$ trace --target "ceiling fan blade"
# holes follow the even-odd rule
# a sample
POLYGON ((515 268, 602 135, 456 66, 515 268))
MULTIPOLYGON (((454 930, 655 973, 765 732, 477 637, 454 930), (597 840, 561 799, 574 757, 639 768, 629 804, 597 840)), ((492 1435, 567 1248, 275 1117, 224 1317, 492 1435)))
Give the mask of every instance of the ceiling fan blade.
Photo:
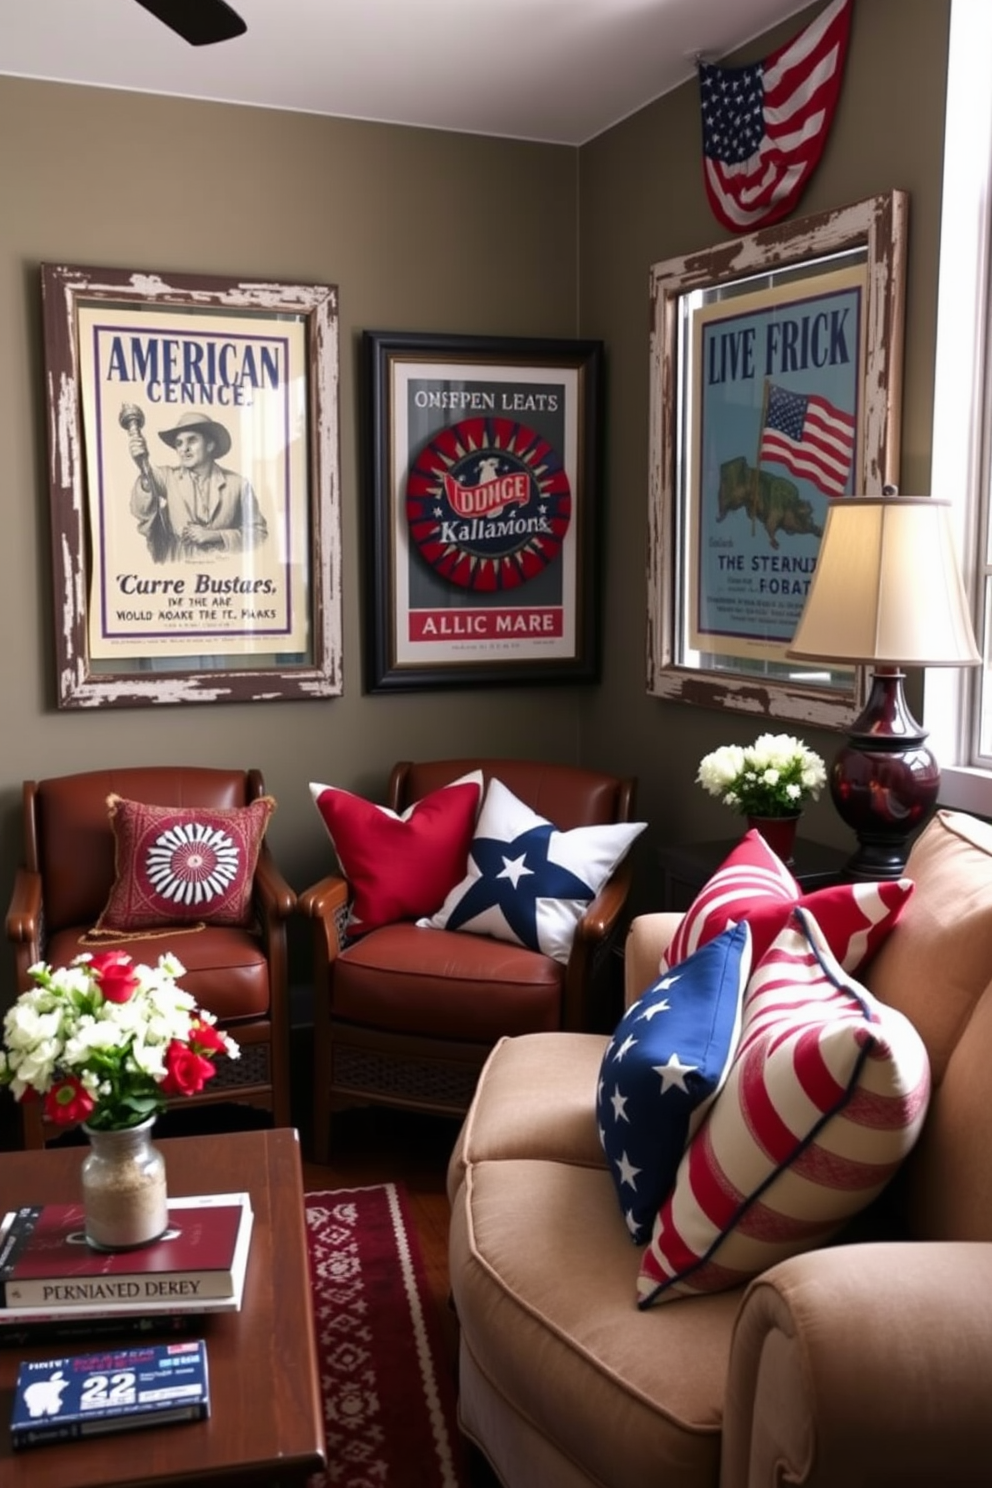
POLYGON ((234 38, 247 30, 247 23, 223 0, 136 0, 140 5, 194 46, 208 45, 234 38))

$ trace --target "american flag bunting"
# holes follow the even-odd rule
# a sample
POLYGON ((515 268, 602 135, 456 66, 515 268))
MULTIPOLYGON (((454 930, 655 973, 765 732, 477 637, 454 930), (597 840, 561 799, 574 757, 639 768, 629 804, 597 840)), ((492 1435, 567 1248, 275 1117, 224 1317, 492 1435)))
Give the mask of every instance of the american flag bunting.
POLYGON ((705 185, 711 207, 718 220, 734 233, 777 222, 794 208, 820 159, 838 101, 850 29, 851 0, 835 0, 795 38, 758 63, 738 68, 724 68, 704 62, 699 63, 705 185))

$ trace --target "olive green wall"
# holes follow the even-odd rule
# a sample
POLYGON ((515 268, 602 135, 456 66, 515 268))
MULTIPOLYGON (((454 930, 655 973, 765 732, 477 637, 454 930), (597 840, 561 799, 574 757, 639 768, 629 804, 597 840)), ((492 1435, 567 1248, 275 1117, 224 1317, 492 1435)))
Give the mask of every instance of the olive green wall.
MULTIPOLYGON (((643 865, 652 861, 652 843, 734 835, 735 818, 692 783, 700 757, 721 743, 748 743, 764 727, 760 719, 650 698, 645 693, 646 527, 648 472, 648 279, 649 265, 718 243, 728 236, 709 209, 702 180, 698 91, 693 80, 592 142, 580 151, 579 212, 581 333, 607 341, 606 494, 608 515, 604 645, 608 663, 595 699, 583 715, 583 753, 640 777, 639 805, 651 828, 639 848, 643 865)), ((901 486, 908 494, 928 491, 944 99, 949 5, 942 0, 855 0, 850 48, 840 102, 823 158, 794 216, 846 204, 899 187, 910 194, 901 486)), ((803 829, 814 839, 843 845, 850 840, 826 796, 809 811, 803 829)), ((815 5, 735 56, 735 63, 753 61, 792 36, 823 7, 815 5)), ((836 734, 774 723, 799 733, 829 760, 839 745, 836 734)), ((650 896, 652 883, 642 871, 639 888, 650 896)))
POLYGON ((590 689, 496 690, 370 698, 362 690, 356 366, 363 328, 574 337, 577 329, 576 150, 101 90, 0 78, 0 445, 4 452, 0 502, 4 540, 0 548, 0 689, 4 710, 0 756, 0 898, 5 903, 20 849, 21 780, 134 760, 257 764, 279 804, 269 837, 290 881, 299 889, 330 867, 326 838, 310 799, 308 780, 332 782, 379 795, 395 758, 483 752, 559 756, 577 763, 590 689), (44 261, 338 284, 340 291, 345 694, 335 700, 59 712, 56 708, 38 264, 44 261))
MULTIPOLYGON (((141 760, 256 764, 279 801, 270 840, 289 878, 300 889, 327 866, 327 849, 306 785, 313 778, 378 795, 394 758, 484 751, 579 761, 638 774, 649 832, 638 846, 642 894, 650 900, 652 847, 662 840, 728 834, 734 822, 692 784, 699 756, 719 743, 753 737, 754 721, 649 699, 645 693, 648 266, 724 238, 702 194, 697 87, 688 83, 579 150, 0 78, 0 445, 4 453, 0 563, 0 691, 4 704, 0 756, 0 901, 5 901, 20 852, 19 787, 23 778, 141 760), (338 284, 340 289, 345 695, 330 701, 59 712, 55 706, 38 265, 44 261, 338 284), (356 349, 363 328, 603 338, 608 349, 603 544, 604 677, 600 686, 431 692, 376 699, 362 693, 356 349)), ((833 206, 899 186, 911 197, 902 480, 904 490, 926 490, 929 464, 943 93, 949 0, 857 0, 847 75, 827 151, 799 212, 833 206)), ((828 802, 808 815, 812 836, 843 841, 828 802)), ((817 6, 740 54, 747 61, 792 35, 817 6)), ((836 737, 810 737, 828 755, 836 737)), ((0 1003, 10 973, 0 958, 0 1003)))

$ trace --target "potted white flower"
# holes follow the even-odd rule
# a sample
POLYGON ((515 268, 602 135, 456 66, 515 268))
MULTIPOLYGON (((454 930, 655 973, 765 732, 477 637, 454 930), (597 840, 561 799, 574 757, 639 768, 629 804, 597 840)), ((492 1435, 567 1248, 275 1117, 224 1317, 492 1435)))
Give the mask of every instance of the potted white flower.
POLYGON ((818 798, 827 778, 824 760, 793 735, 768 733, 760 735, 749 747, 723 746, 706 755, 700 763, 696 779, 706 791, 758 827, 766 837, 777 835, 766 826, 770 822, 791 823, 791 831, 770 843, 788 862, 796 822, 805 804, 818 798))

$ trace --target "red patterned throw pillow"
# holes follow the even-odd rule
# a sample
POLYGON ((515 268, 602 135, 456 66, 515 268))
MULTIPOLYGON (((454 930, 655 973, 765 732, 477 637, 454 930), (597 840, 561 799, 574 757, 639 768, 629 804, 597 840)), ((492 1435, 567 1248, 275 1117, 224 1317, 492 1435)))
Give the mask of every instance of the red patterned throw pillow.
POLYGON ((149 805, 110 795, 107 803, 115 839, 116 876, 109 899, 95 927, 97 932, 137 932, 167 925, 206 924, 243 926, 250 922, 252 888, 257 860, 265 830, 276 803, 266 795, 241 808, 185 808, 149 805))
POLYGON ((842 883, 806 893, 756 829, 749 830, 697 895, 681 922, 660 964, 664 973, 731 925, 746 918, 751 928, 754 962, 758 961, 798 906, 809 910, 814 916, 831 949, 844 970, 855 973, 870 959, 894 926, 914 890, 913 880, 903 879, 880 882, 842 883))
POLYGON ((387 924, 432 914, 439 909, 450 889, 463 877, 482 794, 483 772, 475 770, 415 802, 401 815, 342 789, 316 783, 310 785, 311 793, 334 847, 343 876, 347 879, 353 896, 348 927, 352 934, 364 933, 387 924))
POLYGON ((929 1062, 923 1040, 905 1016, 879 1002, 840 968, 813 917, 800 908, 753 970, 744 995, 741 1036, 727 1080, 681 1160, 672 1191, 662 1205, 641 1264, 637 1287, 639 1307, 676 1297, 731 1289, 786 1257, 822 1244, 880 1192, 917 1140, 926 1112, 930 1088, 929 1062))

